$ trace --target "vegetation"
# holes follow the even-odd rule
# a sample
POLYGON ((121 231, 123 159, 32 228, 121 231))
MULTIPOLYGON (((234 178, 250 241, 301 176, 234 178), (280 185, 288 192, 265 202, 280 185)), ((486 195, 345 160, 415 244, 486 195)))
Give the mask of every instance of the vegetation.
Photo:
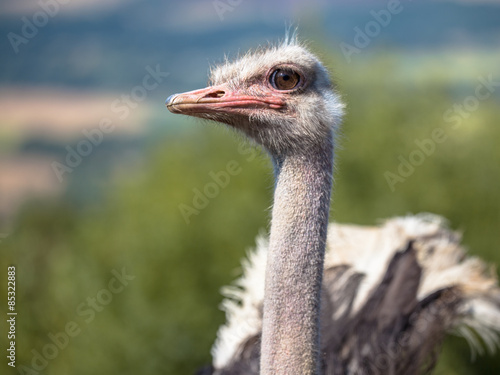
MULTIPOLYGON (((185 130, 165 133, 148 148, 140 166, 116 166, 123 173, 111 173, 100 195, 78 206, 71 193, 55 202, 33 202, 25 208, 16 221, 12 234, 0 243, 2 264, 17 267, 17 371, 22 374, 73 375, 102 374, 189 374, 210 361, 210 348, 225 315, 216 308, 221 301, 219 289, 237 276, 241 259, 261 229, 266 228, 271 201, 272 171, 265 155, 254 156, 237 136, 214 126, 171 115, 163 109, 154 116, 171 127, 185 130), (226 187, 221 186, 197 208, 192 199, 214 181, 213 174, 226 170, 229 161, 238 162, 239 172, 231 175, 226 187), (178 206, 183 204, 197 209, 186 221, 178 206)), ((500 263, 498 228, 500 223, 500 152, 497 145, 500 136, 498 103, 499 91, 483 101, 456 126, 443 118, 445 112, 475 92, 478 74, 487 77, 493 70, 463 72, 459 81, 449 65, 440 69, 393 54, 365 57, 347 65, 341 56, 326 56, 320 52, 341 79, 339 85, 348 107, 339 142, 337 176, 332 215, 338 221, 373 225, 379 218, 428 211, 448 217, 452 227, 464 232, 464 242, 472 253, 493 264, 500 263), (417 145, 431 138, 435 128, 442 128, 447 138, 425 152, 417 145), (386 172, 397 175, 402 159, 410 162, 414 169, 391 187, 386 172), (412 165, 410 153, 420 149, 425 157, 412 165)), ((472 362, 465 339, 448 339, 436 374, 461 375, 500 373, 500 357, 484 356, 472 362)), ((4 287, 0 292, 1 301, 7 300, 4 287)))

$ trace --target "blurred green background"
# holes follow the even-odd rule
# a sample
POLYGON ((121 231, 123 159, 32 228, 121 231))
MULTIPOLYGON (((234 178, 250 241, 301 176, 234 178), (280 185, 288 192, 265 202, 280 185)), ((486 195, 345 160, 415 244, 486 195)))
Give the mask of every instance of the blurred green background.
MULTIPOLYGON (((103 1, 1 1, 0 5, 1 53, 0 88, 0 262, 4 275, 0 284, 0 311, 6 312, 7 265, 17 266, 16 370, 10 369, 4 356, 0 372, 26 374, 190 374, 211 361, 210 349, 224 314, 217 308, 222 299, 219 290, 239 275, 240 261, 260 230, 266 230, 271 202, 272 174, 268 158, 222 127, 170 114, 162 104, 170 94, 205 86, 209 65, 259 45, 284 38, 285 25, 295 21, 300 33, 330 69, 348 106, 339 141, 338 169, 331 217, 339 221, 373 225, 381 218, 425 211, 447 216, 453 228, 461 230, 469 251, 494 265, 499 263, 500 201, 500 124, 500 5, 498 1, 403 1, 386 25, 373 26, 377 14, 388 6, 388 1, 219 1, 178 2, 153 0, 103 1), (181 212, 213 181, 210 174, 226 170, 228 162, 238 162, 239 172, 199 210, 186 219, 181 212), (354 37, 368 26, 373 35, 363 47, 354 37), (72 158, 74 167, 68 167, 68 154, 77 150, 86 155, 72 158), (114 128, 100 137, 96 132, 104 122, 114 128), (155 80, 143 81, 153 69, 162 72, 155 80), (437 130, 445 140, 439 143, 429 141, 437 130), (346 59, 345 44, 359 48, 346 59), (476 88, 492 80, 491 91, 483 86, 478 99, 476 88), (91 131, 95 143, 83 143, 91 131), (427 144, 425 156, 417 144, 427 144)), ((500 374, 500 355, 486 355, 473 360, 464 339, 448 338, 435 374, 500 374)), ((6 319, 2 318, 1 350, 6 353, 6 319)))

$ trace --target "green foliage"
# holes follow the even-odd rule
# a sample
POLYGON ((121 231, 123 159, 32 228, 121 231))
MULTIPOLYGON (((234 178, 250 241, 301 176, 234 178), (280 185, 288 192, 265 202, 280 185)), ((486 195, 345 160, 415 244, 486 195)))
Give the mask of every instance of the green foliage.
MULTIPOLYGON (((183 127, 186 131, 163 137, 147 154, 140 167, 114 175, 102 199, 81 209, 73 207, 69 201, 33 203, 22 212, 11 235, 0 244, 3 265, 14 264, 17 268, 17 306, 19 313, 17 329, 18 365, 32 366, 33 349, 41 353, 51 341, 47 334, 63 333, 68 322, 75 321, 81 330, 40 373, 49 375, 70 374, 189 374, 210 361, 209 351, 218 327, 225 319, 217 307, 221 300, 219 289, 238 275, 239 263, 260 229, 266 228, 271 203, 272 181, 271 168, 264 155, 253 158, 238 148, 239 139, 221 128, 173 116, 164 112, 165 121, 176 121, 175 127, 183 127), (226 170, 228 161, 236 161, 240 169, 208 204, 186 222, 179 208, 182 203, 193 207, 194 189, 202 190, 214 180, 209 173, 226 170), (106 306, 99 305, 92 320, 78 309, 82 305, 88 309, 88 299, 98 297, 101 290, 109 290, 114 270, 120 272, 124 266, 128 275, 136 276, 106 306)), ((465 96, 456 94, 454 83, 438 75, 421 80, 412 75, 399 82, 395 77, 407 66, 398 56, 369 57, 346 66, 340 57, 331 60, 342 80, 339 84, 349 108, 339 141, 338 166, 332 216, 338 221, 374 224, 378 219, 412 212, 429 211, 449 217, 452 227, 463 230, 465 243, 473 253, 493 263, 500 262, 497 250, 500 204, 500 152, 496 146, 500 133, 498 122, 498 96, 481 102, 479 108, 455 130, 443 118, 443 112, 474 91, 475 81, 465 83, 465 96), (384 174, 388 171, 397 173, 399 155, 406 159, 416 147, 415 140, 427 139, 436 127, 442 127, 448 136, 411 174, 391 190, 384 174)), ((436 374, 487 374, 500 372, 500 360, 488 357, 471 364, 467 346, 463 339, 448 339, 436 374)), ((5 289, 0 296, 5 301, 5 289)))

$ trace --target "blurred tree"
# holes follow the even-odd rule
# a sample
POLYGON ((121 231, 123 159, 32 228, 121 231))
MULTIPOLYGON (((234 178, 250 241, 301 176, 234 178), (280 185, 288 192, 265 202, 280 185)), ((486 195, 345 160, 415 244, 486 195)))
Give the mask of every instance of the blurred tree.
MULTIPOLYGON (((239 263, 261 228, 266 228, 272 185, 271 167, 264 155, 256 156, 234 136, 215 127, 195 124, 190 120, 173 118, 165 112, 166 121, 178 121, 185 131, 168 134, 159 139, 137 169, 123 168, 113 175, 110 187, 100 198, 82 208, 73 206, 69 195, 59 202, 33 203, 25 208, 17 221, 13 233, 0 244, 2 263, 17 265, 17 307, 20 312, 17 335, 19 365, 43 367, 42 374, 189 374, 210 361, 209 351, 224 316, 216 307, 222 301, 218 289, 238 276, 239 263), (211 185, 213 198, 206 198, 206 206, 185 220, 179 205, 195 206, 192 199, 211 185), (53 337, 65 332, 68 322, 75 322, 80 331, 53 354, 53 337), (109 300, 110 280, 124 269, 133 279, 109 300), (213 175, 227 170, 228 161, 237 163, 238 171, 227 184, 215 182, 213 175)), ((500 263, 500 256, 496 249, 500 216, 500 150, 495 146, 499 137, 497 96, 481 102, 479 108, 455 130, 443 120, 443 113, 464 96, 457 95, 454 83, 436 74, 421 81, 410 74, 402 82, 397 72, 404 68, 404 61, 394 54, 367 56, 348 65, 341 59, 323 51, 322 55, 335 67, 349 110, 339 140, 337 175, 332 217, 338 221, 372 224, 379 218, 423 211, 431 211, 449 218, 453 227, 464 230, 464 241, 473 253, 493 263, 500 263), (384 175, 387 171, 397 173, 401 158, 408 160, 412 151, 419 150, 418 142, 429 138, 438 126, 448 135, 404 180, 390 187, 384 175)), ((465 341, 449 338, 436 374, 488 374, 500 372, 500 358, 484 357, 472 364, 465 341)), ((475 81, 465 85, 466 96, 474 92, 475 81)), ((5 301, 6 291, 1 289, 0 296, 5 301)))

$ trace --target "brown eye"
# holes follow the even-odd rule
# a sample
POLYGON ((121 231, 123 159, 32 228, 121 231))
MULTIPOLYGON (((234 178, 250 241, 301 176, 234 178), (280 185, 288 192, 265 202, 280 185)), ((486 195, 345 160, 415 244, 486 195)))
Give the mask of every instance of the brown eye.
POLYGON ((278 90, 290 90, 294 88, 299 84, 300 80, 300 75, 297 73, 291 70, 280 69, 276 69, 270 76, 270 82, 273 87, 278 90))

